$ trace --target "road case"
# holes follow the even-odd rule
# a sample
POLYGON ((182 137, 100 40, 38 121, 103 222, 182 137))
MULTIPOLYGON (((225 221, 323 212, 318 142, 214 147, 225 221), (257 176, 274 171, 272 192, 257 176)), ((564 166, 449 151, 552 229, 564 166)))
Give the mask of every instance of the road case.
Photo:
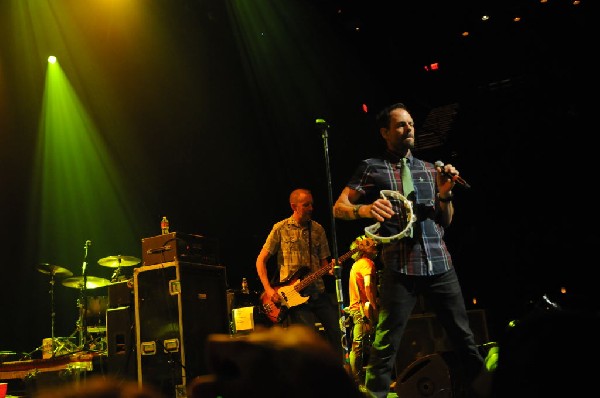
POLYGON ((137 376, 139 385, 148 383, 159 389, 166 397, 185 397, 186 384, 197 376, 208 374, 205 355, 205 345, 208 335, 214 333, 228 333, 230 323, 227 305, 227 292, 226 271, 224 266, 220 266, 174 261, 161 264, 139 267, 134 270, 135 323, 136 327, 137 357, 137 376))

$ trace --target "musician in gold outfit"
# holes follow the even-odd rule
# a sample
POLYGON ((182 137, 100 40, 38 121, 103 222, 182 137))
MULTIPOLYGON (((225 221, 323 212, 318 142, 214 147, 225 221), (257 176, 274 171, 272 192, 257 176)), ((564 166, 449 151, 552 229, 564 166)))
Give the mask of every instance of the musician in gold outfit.
POLYGON ((359 385, 364 384, 364 366, 368 357, 368 351, 377 320, 377 285, 376 281, 377 271, 374 259, 377 255, 377 246, 373 244, 359 246, 359 243, 371 240, 363 235, 355 239, 349 249, 361 248, 352 255, 353 263, 350 271, 348 288, 349 296, 349 304, 347 310, 352 319, 351 337, 352 341, 349 354, 349 364, 354 379, 359 385))

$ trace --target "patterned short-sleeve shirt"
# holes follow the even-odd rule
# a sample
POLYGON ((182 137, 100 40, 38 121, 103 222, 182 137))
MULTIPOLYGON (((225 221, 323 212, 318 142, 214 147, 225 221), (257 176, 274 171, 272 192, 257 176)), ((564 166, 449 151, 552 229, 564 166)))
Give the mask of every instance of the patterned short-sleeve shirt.
MULTIPOLYGON (((316 221, 311 221, 309 226, 302 227, 292 216, 275 224, 269 234, 263 248, 267 250, 272 256, 277 256, 277 262, 279 269, 279 273, 280 281, 284 281, 291 276, 303 266, 309 267, 311 271, 316 271, 321 267, 322 259, 326 259, 331 256, 326 234, 324 228, 316 221), (309 253, 309 244, 310 246, 310 256, 309 253)), ((324 292, 325 288, 322 278, 319 278, 315 281, 314 286, 318 292, 324 292)))

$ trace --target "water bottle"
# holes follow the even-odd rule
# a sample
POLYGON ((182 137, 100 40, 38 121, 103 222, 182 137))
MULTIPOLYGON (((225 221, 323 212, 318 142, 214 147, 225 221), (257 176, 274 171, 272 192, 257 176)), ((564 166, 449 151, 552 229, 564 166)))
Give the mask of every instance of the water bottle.
POLYGON ((237 307, 239 308, 244 307, 249 307, 253 306, 251 294, 248 284, 247 278, 243 277, 245 278, 242 278, 241 289, 238 299, 237 307))
POLYGON ((169 232, 169 222, 166 216, 164 216, 161 221, 161 230, 163 235, 168 234, 169 232))

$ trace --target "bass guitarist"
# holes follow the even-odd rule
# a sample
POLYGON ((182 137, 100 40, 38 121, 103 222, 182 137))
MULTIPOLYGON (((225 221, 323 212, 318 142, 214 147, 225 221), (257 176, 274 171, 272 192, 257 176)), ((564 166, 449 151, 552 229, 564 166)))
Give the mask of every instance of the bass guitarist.
POLYGON ((322 225, 312 219, 313 207, 313 195, 308 189, 296 189, 290 195, 289 202, 293 212, 291 216, 274 224, 256 260, 256 269, 264 290, 261 298, 264 312, 278 314, 276 321, 284 327, 293 324, 302 324, 314 327, 316 322, 320 322, 332 347, 342 363, 344 356, 344 352, 337 305, 326 291, 323 279, 319 277, 302 291, 302 296, 309 298, 305 303, 293 306, 286 305, 287 300, 298 299, 280 295, 278 286, 298 279, 310 272, 316 271, 328 265, 328 259, 331 255, 326 233, 322 225), (278 278, 272 283, 269 278, 267 267, 268 260, 276 255, 278 270, 278 278))

